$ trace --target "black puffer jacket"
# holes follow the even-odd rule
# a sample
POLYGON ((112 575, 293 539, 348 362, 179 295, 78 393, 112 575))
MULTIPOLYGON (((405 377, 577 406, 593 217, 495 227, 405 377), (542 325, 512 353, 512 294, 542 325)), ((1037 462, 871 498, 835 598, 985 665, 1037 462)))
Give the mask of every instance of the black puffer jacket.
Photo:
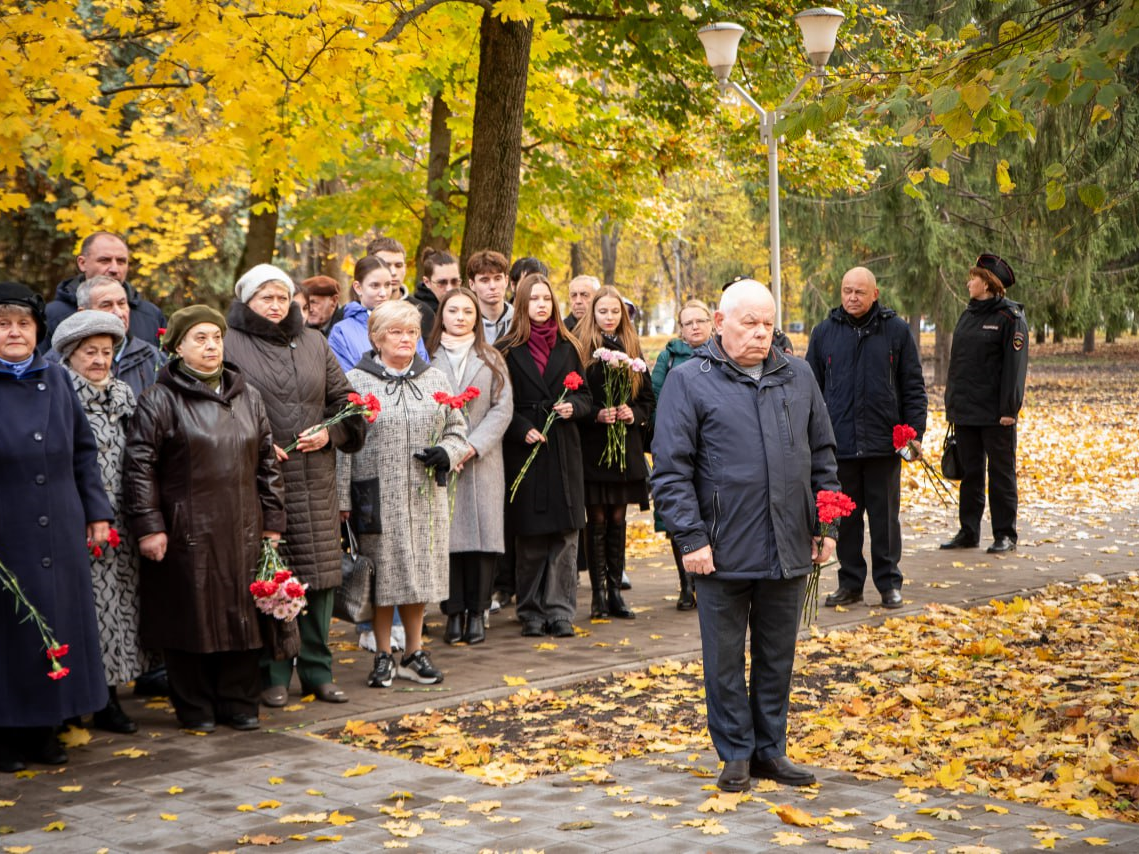
MULTIPOLYGON (((238 300, 230 307, 225 344, 225 360, 239 366, 247 382, 260 391, 266 407, 275 443, 283 448, 294 440, 297 434, 342 410, 352 389, 323 336, 316 330, 307 328, 296 304, 279 324, 258 315, 238 300)), ((350 454, 362 447, 365 427, 362 416, 354 416, 329 428, 330 442, 321 450, 307 453, 293 451, 282 464, 288 525, 281 554, 289 567, 314 589, 329 589, 341 583, 339 513, 336 491, 336 449, 350 454)))
POLYGON ((860 325, 839 305, 812 331, 806 358, 822 391, 836 439, 836 459, 894 455, 893 429, 896 424, 907 424, 915 430, 920 441, 926 428, 927 398, 919 353, 908 325, 892 309, 880 307, 876 301, 860 325))
POLYGON ((1005 298, 992 298, 985 300, 971 300, 960 317, 954 332, 945 393, 946 417, 949 422, 966 426, 997 426, 1001 417, 1016 417, 1023 403, 1027 368, 1028 347, 1026 319, 1021 305, 1005 298))

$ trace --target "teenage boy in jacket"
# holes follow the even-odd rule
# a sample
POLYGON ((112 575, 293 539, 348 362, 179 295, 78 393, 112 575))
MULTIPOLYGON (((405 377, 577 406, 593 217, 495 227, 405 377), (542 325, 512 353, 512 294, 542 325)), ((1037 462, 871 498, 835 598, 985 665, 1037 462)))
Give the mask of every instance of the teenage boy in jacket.
POLYGON ((680 551, 685 569, 695 577, 704 664, 709 733, 724 767, 717 783, 722 790, 736 792, 749 789, 751 776, 797 786, 813 784, 815 775, 786 759, 786 733, 792 668, 803 600, 812 564, 829 560, 835 540, 816 536, 816 492, 839 489, 834 453, 834 439, 822 396, 807 363, 772 346, 776 305, 768 289, 753 280, 741 280, 727 289, 714 316, 715 336, 695 350, 694 357, 671 372, 657 409, 652 484, 655 505, 680 551), (750 626, 750 692, 743 645, 750 626))

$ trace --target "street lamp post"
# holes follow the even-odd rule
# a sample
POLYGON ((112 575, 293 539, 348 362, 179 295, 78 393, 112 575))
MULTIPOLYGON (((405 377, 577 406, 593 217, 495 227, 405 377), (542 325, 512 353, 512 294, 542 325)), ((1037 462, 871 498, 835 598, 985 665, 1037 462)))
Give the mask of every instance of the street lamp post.
POLYGON ((778 158, 778 136, 773 132, 782 110, 793 102, 810 79, 825 76, 825 67, 834 48, 838 28, 845 16, 835 8, 821 7, 806 10, 795 15, 812 68, 801 77, 792 91, 777 108, 766 110, 756 102, 744 88, 729 78, 736 61, 738 44, 744 32, 744 27, 733 23, 715 23, 700 29, 697 33, 705 49, 708 63, 712 68, 722 91, 732 90, 760 116, 761 138, 767 145, 769 182, 770 274, 772 292, 776 307, 776 327, 782 328, 778 158))

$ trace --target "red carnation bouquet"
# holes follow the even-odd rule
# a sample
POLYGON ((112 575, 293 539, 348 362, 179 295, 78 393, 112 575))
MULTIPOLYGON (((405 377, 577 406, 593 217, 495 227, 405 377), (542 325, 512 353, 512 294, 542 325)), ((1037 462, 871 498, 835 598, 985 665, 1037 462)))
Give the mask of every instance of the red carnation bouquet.
POLYGON ((929 479, 935 493, 944 505, 956 502, 953 489, 921 454, 916 444, 917 435, 915 430, 908 424, 896 424, 893 429, 893 443, 896 453, 908 462, 918 461, 929 479))
POLYGON ((250 591, 254 597, 256 607, 263 612, 285 622, 292 621, 307 606, 306 591, 309 585, 298 582, 281 559, 277 547, 270 538, 263 538, 261 552, 256 576, 250 587, 250 591))
MULTIPOLYGON (((340 412, 305 432, 310 433, 315 433, 341 422, 347 418, 356 415, 362 415, 368 423, 374 423, 381 411, 381 405, 378 399, 372 394, 362 396, 354 392, 347 396, 348 402, 340 412)), ((283 448, 284 453, 289 453, 297 448, 300 440, 299 436, 292 442, 283 448)))
POLYGON ((30 601, 20 585, 17 577, 0 561, 0 586, 9 591, 16 600, 17 610, 21 604, 28 613, 21 622, 31 620, 39 633, 51 667, 47 674, 49 678, 57 681, 69 675, 69 668, 62 665, 60 659, 69 653, 69 645, 58 643, 51 628, 38 610, 30 601))
MULTIPOLYGON (((444 391, 436 391, 432 397, 444 412, 444 426, 445 424, 445 411, 449 409, 465 411, 470 402, 479 397, 481 393, 476 386, 468 386, 464 391, 457 395, 449 395, 444 391)), ((425 469, 429 477, 433 475, 437 486, 447 486, 449 491, 450 511, 453 516, 455 492, 454 488, 457 478, 458 472, 453 469, 448 473, 435 473, 435 466, 430 466, 425 469)), ((431 445, 437 445, 442 437, 442 427, 438 427, 432 432, 431 445)))
MULTIPOLYGON (((118 547, 121 543, 121 536, 115 527, 110 527, 106 547, 107 550, 118 547)), ((104 548, 88 539, 87 544, 90 556, 94 558, 101 558, 104 553, 104 548)))
MULTIPOLYGON (((821 548, 823 539, 828 537, 837 539, 837 520, 849 516, 856 508, 855 502, 843 492, 830 490, 821 490, 817 493, 816 506, 818 523, 816 538, 817 546, 821 548)), ((803 626, 810 626, 817 616, 818 602, 818 588, 822 564, 815 562, 808 580, 803 610, 803 626)))
MULTIPOLYGON (((569 392, 578 390, 584 383, 583 379, 576 371, 570 371, 563 381, 563 392, 551 407, 541 434, 544 440, 547 435, 557 415, 554 407, 563 402, 569 392)), ((530 466, 545 442, 541 440, 534 443, 531 453, 511 486, 510 501, 512 503, 519 487, 530 466)))

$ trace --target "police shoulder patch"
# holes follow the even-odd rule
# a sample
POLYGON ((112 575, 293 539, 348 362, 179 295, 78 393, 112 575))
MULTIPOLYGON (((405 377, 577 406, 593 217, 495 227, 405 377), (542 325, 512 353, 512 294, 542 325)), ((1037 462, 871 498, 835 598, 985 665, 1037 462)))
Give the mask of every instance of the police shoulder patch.
POLYGON ((1024 333, 1019 331, 1014 334, 1012 343, 1013 349, 1017 351, 1022 350, 1025 344, 1026 337, 1024 333))

